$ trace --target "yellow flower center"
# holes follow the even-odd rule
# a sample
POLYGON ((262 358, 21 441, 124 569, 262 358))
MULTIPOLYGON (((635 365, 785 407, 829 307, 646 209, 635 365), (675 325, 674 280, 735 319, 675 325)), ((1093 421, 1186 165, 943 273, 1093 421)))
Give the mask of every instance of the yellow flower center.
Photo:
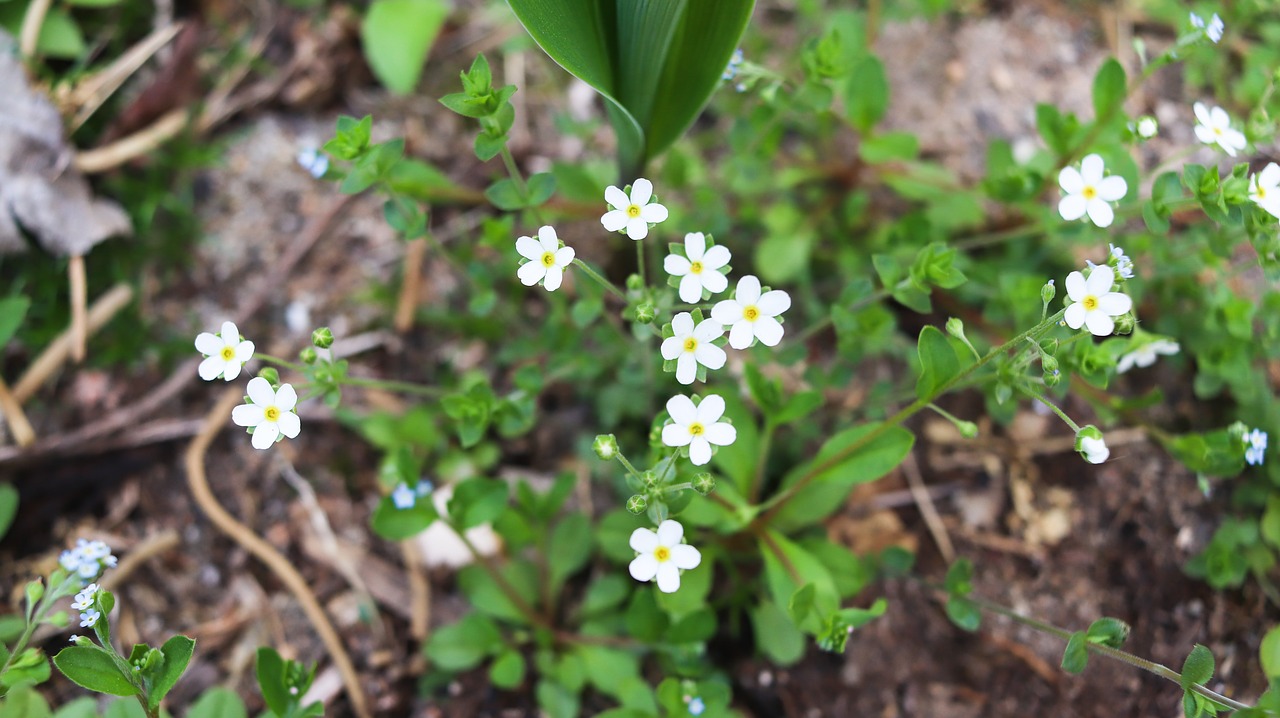
POLYGON ((1097 197, 1097 191, 1095 187, 1088 185, 1083 188, 1082 193, 1083 197, 1087 200, 1092 200, 1097 197))
POLYGON ((1081 303, 1087 311, 1093 311, 1097 309, 1099 304, 1099 301, 1097 297, 1093 295, 1086 295, 1081 303))
POLYGON ((269 422, 275 422, 279 420, 282 412, 275 406, 271 406, 264 409, 264 419, 269 422))
POLYGON ((690 270, 691 274, 699 274, 703 272, 704 268, 702 263, 696 261, 691 263, 690 270))
POLYGON ((760 311, 756 306, 752 305, 744 308, 743 312, 743 316, 745 320, 753 322, 760 316, 760 311))
POLYGON ((556 262, 554 254, 550 252, 544 252, 541 258, 541 263, 544 267, 548 267, 554 266, 556 262))
POLYGON ((695 351, 698 345, 698 341, 694 337, 689 337, 684 340, 683 344, 683 348, 685 352, 691 352, 695 351))
POLYGON ((1223 132, 1222 128, 1217 127, 1213 127, 1213 132, 1215 136, 1222 136, 1223 132))
POLYGON ((691 436, 698 436, 703 434, 705 430, 702 424, 696 422, 689 425, 688 430, 691 436))
POLYGON ((235 349, 229 346, 227 346, 222 349, 220 353, 220 357, 225 361, 230 361, 235 358, 236 354, 235 349))
POLYGON ((1259 184, 1256 188, 1256 194, 1259 199, 1262 199, 1266 197, 1266 191, 1265 187, 1264 187, 1259 184))
POLYGON ((632 204, 628 206, 626 211, 627 215, 632 218, 638 218, 641 214, 641 205, 632 204))
POLYGON ((654 557, 659 562, 665 562, 669 560, 671 556, 670 553, 670 549, 664 546, 659 546, 654 552, 654 557))

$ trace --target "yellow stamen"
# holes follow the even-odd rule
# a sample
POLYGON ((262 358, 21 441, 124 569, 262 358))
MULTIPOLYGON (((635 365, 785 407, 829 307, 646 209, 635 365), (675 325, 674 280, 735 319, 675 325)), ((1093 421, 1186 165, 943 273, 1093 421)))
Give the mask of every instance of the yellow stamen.
POLYGON ((670 550, 664 546, 659 546, 654 552, 654 556, 658 562, 667 562, 670 558, 670 550))
POLYGON ((273 422, 278 421, 281 415, 281 411, 275 406, 269 406, 264 411, 264 417, 266 421, 273 422))
POLYGON ((627 207, 626 212, 628 216, 632 218, 638 218, 641 214, 641 206, 633 204, 627 207))
POLYGON ((702 262, 691 262, 690 272, 693 274, 698 274, 702 273, 704 268, 702 262))
POLYGON ((235 358, 236 354, 235 349, 229 346, 227 346, 222 349, 220 353, 220 357, 225 361, 229 361, 235 358))
POLYGON ((1093 311, 1097 309, 1099 304, 1099 301, 1097 297, 1093 295, 1087 295, 1081 302, 1087 311, 1093 311))
POLYGON ((550 252, 544 252, 541 258, 541 264, 545 267, 549 267, 554 266, 556 262, 554 254, 550 252))
POLYGON ((694 352, 698 345, 698 341, 694 337, 689 337, 684 340, 683 344, 683 348, 685 352, 694 352))
POLYGON ((744 308, 743 315, 745 320, 754 322, 760 316, 760 312, 756 306, 752 305, 744 308))
POLYGON ((1086 200, 1090 200, 1094 199, 1097 195, 1097 191, 1095 187, 1091 186, 1085 186, 1082 191, 1082 195, 1086 200))
POLYGON ((705 432, 703 425, 695 422, 688 426, 688 430, 691 436, 699 436, 705 432))

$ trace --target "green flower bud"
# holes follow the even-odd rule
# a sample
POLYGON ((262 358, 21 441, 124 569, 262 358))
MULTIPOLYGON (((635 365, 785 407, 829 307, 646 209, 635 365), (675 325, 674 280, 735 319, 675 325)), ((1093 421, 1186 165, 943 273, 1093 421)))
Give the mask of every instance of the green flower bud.
POLYGON ((626 281, 626 289, 630 291, 635 291, 637 292, 643 290, 645 285, 643 279, 637 274, 631 274, 626 281))
POLYGON ((626 505, 627 511, 634 515, 641 515, 648 509, 648 499, 643 495, 637 494, 632 496, 627 500, 626 505))
POLYGON ((650 324, 655 320, 657 312, 655 306, 650 302, 645 301, 637 305, 634 313, 636 321, 643 324, 650 324))
POLYGON ((614 459, 618 452, 618 446, 616 438, 612 433, 605 435, 598 435, 594 440, 592 446, 593 451, 601 460, 608 461, 614 459))
POLYGON ((979 429, 976 423, 969 421, 958 421, 955 425, 964 439, 973 439, 977 437, 979 433, 979 429))
POLYGON ((1056 294, 1056 290, 1054 280, 1050 279, 1041 289, 1041 296, 1042 300, 1046 305, 1053 300, 1056 294))
POLYGON ((716 481, 714 477, 708 473, 704 472, 696 475, 691 483, 694 490, 703 495, 708 495, 715 489, 716 481))
POLYGON ((1057 374, 1059 371, 1059 361, 1053 356, 1046 354, 1041 356, 1041 362, 1043 370, 1046 374, 1057 374))
POLYGON ((331 330, 327 327, 321 327, 312 332, 312 344, 317 348, 326 349, 332 346, 334 339, 331 330))
POLYGON ((947 333, 953 337, 965 341, 965 335, 963 322, 959 318, 951 317, 947 321, 945 326, 947 333))
POLYGON ((280 382, 279 372, 273 367, 264 367, 258 372, 258 376, 265 379, 274 387, 278 386, 280 382))
POLYGON ((1053 387, 1061 383, 1062 377, 1061 372, 1055 369, 1054 371, 1050 372, 1046 371, 1043 376, 1043 380, 1046 386, 1053 387))
POLYGON ((318 355, 314 347, 307 347, 299 352, 299 358, 304 364, 311 365, 317 361, 318 355))
POLYGON ((1118 335, 1127 335, 1132 333, 1136 325, 1136 320, 1131 312, 1115 318, 1115 333, 1118 335))
POLYGON ((658 485, 659 479, 658 475, 653 470, 647 470, 641 473, 641 479, 645 487, 650 489, 654 488, 658 485))

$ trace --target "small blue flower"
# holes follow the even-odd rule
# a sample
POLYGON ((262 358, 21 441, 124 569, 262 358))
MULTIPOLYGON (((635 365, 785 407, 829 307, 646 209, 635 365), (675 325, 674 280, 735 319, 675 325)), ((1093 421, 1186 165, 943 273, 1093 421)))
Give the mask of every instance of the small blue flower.
POLYGON ((329 167, 329 158, 314 147, 304 147, 298 154, 296 158, 297 162, 301 166, 316 179, 322 179, 327 172, 329 167))
POLYGON ((404 483, 400 483, 391 493, 391 498, 393 503, 397 509, 404 510, 413 508, 416 502, 417 494, 404 483))
POLYGON ((688 708, 690 715, 697 716, 702 715, 706 708, 704 701, 701 697, 695 697, 689 701, 688 708))
POLYGON ((730 82, 735 79, 744 60, 744 53, 740 48, 735 50, 726 69, 722 75, 722 81, 726 82, 730 82))
POLYGON ((1244 435, 1243 440, 1245 447, 1245 459, 1248 464, 1257 466, 1263 464, 1268 443, 1268 434, 1256 428, 1244 435))

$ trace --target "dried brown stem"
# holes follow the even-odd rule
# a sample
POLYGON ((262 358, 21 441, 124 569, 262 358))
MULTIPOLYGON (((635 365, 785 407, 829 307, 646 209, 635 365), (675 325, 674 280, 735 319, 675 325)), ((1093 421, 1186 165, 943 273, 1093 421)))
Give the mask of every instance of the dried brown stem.
POLYGON ((407 242, 405 249, 403 279, 394 317, 393 325, 396 332, 402 334, 408 331, 412 326, 422 278, 422 266, 427 246, 425 237, 407 242))
MULTIPOLYGON (((57 337, 28 368, 13 387, 13 394, 18 403, 25 403, 66 361, 71 351, 73 341, 72 330, 68 329, 57 337)), ((127 284, 118 284, 97 300, 87 311, 86 335, 92 335, 98 331, 133 299, 133 289, 127 284)))
POLYGON ((71 337, 71 357, 77 363, 82 363, 86 355, 86 347, 88 331, 87 320, 87 283, 84 257, 80 255, 72 255, 69 260, 68 271, 70 291, 71 319, 70 333, 71 337))
POLYGON ((35 440, 34 431, 19 403, 10 391, 6 383, 0 377, 0 411, 3 415, 13 437, 18 446, 23 447, 31 445, 35 440))

